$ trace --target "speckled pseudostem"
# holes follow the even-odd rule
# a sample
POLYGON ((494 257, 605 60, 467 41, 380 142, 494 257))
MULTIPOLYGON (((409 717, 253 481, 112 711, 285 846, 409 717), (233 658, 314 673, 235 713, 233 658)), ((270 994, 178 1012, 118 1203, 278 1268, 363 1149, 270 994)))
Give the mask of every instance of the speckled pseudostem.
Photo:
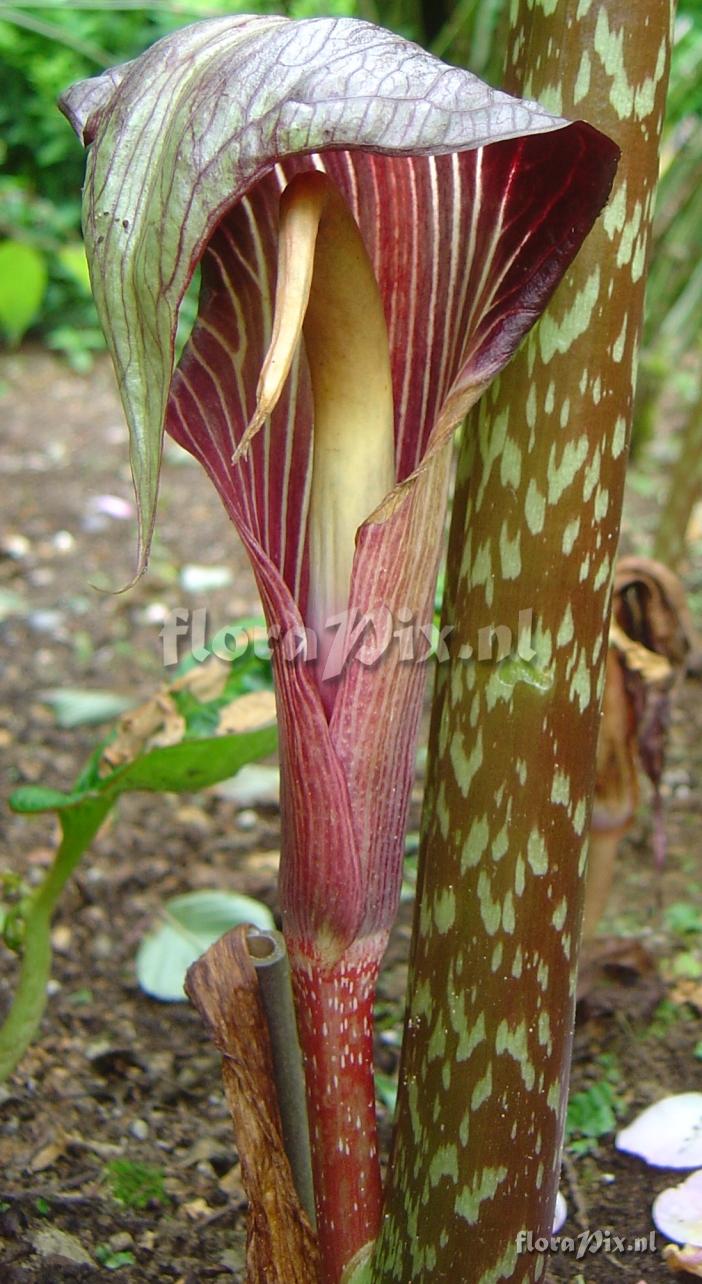
POLYGON ((633 23, 630 4, 618 0, 512 0, 509 85, 570 116, 581 116, 613 136, 624 153, 611 201, 545 316, 507 372, 473 413, 462 446, 450 546, 446 618, 474 648, 481 628, 502 624, 513 630, 514 651, 502 661, 455 659, 440 668, 432 731, 412 972, 395 1145, 383 1227, 371 1274, 373 1284, 495 1284, 503 1279, 528 1284, 541 1278, 546 1264, 538 1254, 518 1254, 519 1230, 548 1234, 558 1180, 572 1032, 576 964, 611 577, 616 550, 672 18, 670 0, 642 0, 633 23), (532 656, 515 654, 519 612, 533 611, 532 656))

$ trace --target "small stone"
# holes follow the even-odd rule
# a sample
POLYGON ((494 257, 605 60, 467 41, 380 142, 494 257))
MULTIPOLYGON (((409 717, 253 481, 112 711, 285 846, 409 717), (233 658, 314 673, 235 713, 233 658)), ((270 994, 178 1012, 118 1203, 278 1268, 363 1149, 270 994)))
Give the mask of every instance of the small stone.
POLYGON ((278 768, 262 764, 249 764, 240 769, 236 776, 215 785, 213 790, 217 795, 228 799, 240 807, 250 809, 252 804, 262 804, 278 806, 280 798, 280 781, 278 768))
POLYGON ((245 831, 249 831, 255 828, 258 822, 258 819, 255 810, 246 809, 238 813, 236 820, 237 827, 245 831))
POLYGON ((55 550, 61 553, 71 552, 75 545, 75 538, 68 530, 59 530, 52 538, 51 542, 55 550))
POLYGON ((206 566, 195 564, 188 564, 182 568, 180 579, 181 586, 187 592, 196 593, 214 590, 228 586, 233 578, 231 568, 224 566, 206 566))
POLYGON ((27 621, 32 629, 37 632, 49 633, 53 634, 59 632, 64 624, 65 620, 65 616, 62 611, 53 609, 45 609, 31 612, 27 617, 27 621))
POLYGON ((204 1198, 197 1198, 181 1205, 180 1211, 190 1220, 196 1221, 209 1215, 212 1210, 204 1198))
POLYGON ((23 534, 14 532, 9 532, 0 539, 0 552, 6 556, 15 560, 20 560, 28 556, 31 550, 30 542, 23 534))
POLYGON ((113 941, 110 936, 103 932, 98 932, 93 940, 91 950, 93 957, 104 960, 110 958, 114 951, 113 941))
POLYGON ((48 1227, 37 1230, 30 1237, 35 1250, 41 1257, 59 1257, 76 1265, 93 1265, 92 1259, 75 1236, 54 1227, 48 1227))
POLYGON ((134 1138, 143 1142, 148 1137, 150 1129, 148 1123, 142 1119, 134 1119, 129 1126, 129 1131, 134 1138))
POLYGON ((53 949, 59 953, 66 953, 70 952, 72 941, 72 933, 70 927, 65 924, 58 924, 51 933, 51 938, 53 949))
POLYGON ((129 1231, 123 1230, 110 1236, 108 1241, 110 1249, 114 1252, 119 1252, 128 1250, 133 1246, 134 1242, 133 1237, 129 1231))

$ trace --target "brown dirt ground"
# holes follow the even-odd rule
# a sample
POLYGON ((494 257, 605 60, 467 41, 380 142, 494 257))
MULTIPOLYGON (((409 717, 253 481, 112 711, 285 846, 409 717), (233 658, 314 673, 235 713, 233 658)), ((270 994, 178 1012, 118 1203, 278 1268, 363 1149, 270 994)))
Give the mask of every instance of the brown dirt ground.
MULTIPOLYGON (((197 796, 129 796, 101 833, 66 891, 56 918, 52 991, 40 1036, 0 1095, 0 1279, 6 1284, 105 1279, 109 1271, 97 1261, 108 1252, 133 1256, 114 1276, 121 1280, 199 1282, 242 1280, 245 1202, 215 1055, 194 1012, 184 1004, 159 1005, 138 990, 134 951, 162 899, 205 885, 246 892, 276 908, 277 810, 263 805, 242 815, 230 801, 211 793, 197 796), (113 1199, 105 1167, 116 1157, 128 1157, 163 1173, 163 1198, 137 1210, 113 1199), (89 1257, 84 1265, 66 1259, 64 1244, 46 1238, 52 1228, 70 1233, 89 1257)), ((0 410, 6 431, 2 469, 7 486, 0 523, 0 593, 16 592, 22 601, 0 626, 0 745, 7 763, 3 798, 20 783, 70 784, 99 734, 94 728, 61 731, 39 695, 51 687, 105 688, 147 697, 163 678, 159 624, 167 608, 204 605, 205 597, 186 594, 178 582, 185 563, 229 566, 232 585, 206 594, 210 631, 258 607, 251 575, 209 484, 193 463, 175 449, 166 450, 158 531, 150 572, 129 594, 107 594, 130 578, 134 545, 132 523, 109 519, 97 530, 90 499, 105 493, 131 499, 123 422, 106 361, 82 379, 39 350, 28 349, 0 360, 0 410)), ((602 1075, 596 1058, 611 1053, 620 1076, 616 1092, 623 1120, 666 1093, 702 1088, 702 1062, 693 1052, 701 1037, 702 984, 683 992, 672 971, 683 944, 664 930, 663 910, 674 901, 702 903, 699 851, 702 834, 702 688, 689 682, 674 715, 667 773, 670 855, 663 877, 653 877, 645 810, 627 842, 606 927, 643 943, 657 961, 648 969, 635 957, 602 977, 583 1004, 575 1039, 573 1087, 580 1090, 602 1075), (653 1020, 660 998, 667 998, 667 1016, 653 1020)), ((627 1236, 649 1234, 651 1198, 676 1176, 617 1153, 607 1135, 587 1157, 567 1160, 562 1187, 571 1210, 566 1232, 576 1235, 587 1225, 627 1236)), ((579 1263, 564 1254, 551 1259, 551 1280, 656 1284, 671 1278, 658 1252, 630 1256, 600 1252, 579 1263)), ((56 836, 52 819, 16 817, 2 803, 0 822, 4 852, 1 862, 35 883, 44 874, 56 836)), ((384 1013, 400 1021, 411 910, 404 905, 389 952, 380 993, 384 1013)), ((9 1001, 14 977, 14 957, 0 953, 0 1013, 9 1001)), ((378 1064, 389 1073, 396 1069, 397 1043, 391 1031, 378 1038, 378 1064)), ((702 949, 699 935, 685 949, 702 949)), ((419 790, 411 823, 417 827, 419 790)))

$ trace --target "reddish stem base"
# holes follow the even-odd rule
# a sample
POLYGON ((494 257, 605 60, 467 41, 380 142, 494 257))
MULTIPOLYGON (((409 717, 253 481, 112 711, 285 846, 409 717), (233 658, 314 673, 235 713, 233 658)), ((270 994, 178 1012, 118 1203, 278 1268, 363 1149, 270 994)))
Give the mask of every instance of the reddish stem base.
POLYGON ((361 1247, 377 1236, 380 1224, 382 1192, 377 1149, 377 1129, 373 1069, 373 1009, 377 976, 386 941, 385 935, 356 941, 332 968, 290 947, 300 1042, 304 1056, 321 1267, 320 1284, 339 1284, 344 1267, 361 1247))

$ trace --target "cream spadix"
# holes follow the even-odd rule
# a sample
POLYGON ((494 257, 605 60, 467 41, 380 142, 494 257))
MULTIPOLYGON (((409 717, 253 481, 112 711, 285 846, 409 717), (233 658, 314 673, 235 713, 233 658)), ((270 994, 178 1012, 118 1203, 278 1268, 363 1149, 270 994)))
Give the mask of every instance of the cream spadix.
POLYGON ((278 403, 302 334, 310 372, 314 408, 313 459, 308 521, 309 555, 309 585, 306 621, 319 645, 317 670, 323 703, 330 713, 336 683, 324 678, 324 665, 331 643, 329 624, 347 605, 357 530, 395 485, 395 458, 391 369, 387 329, 378 285, 356 221, 336 186, 320 171, 308 171, 293 178, 281 196, 277 278, 272 338, 258 383, 256 411, 234 459, 240 455, 278 403))

